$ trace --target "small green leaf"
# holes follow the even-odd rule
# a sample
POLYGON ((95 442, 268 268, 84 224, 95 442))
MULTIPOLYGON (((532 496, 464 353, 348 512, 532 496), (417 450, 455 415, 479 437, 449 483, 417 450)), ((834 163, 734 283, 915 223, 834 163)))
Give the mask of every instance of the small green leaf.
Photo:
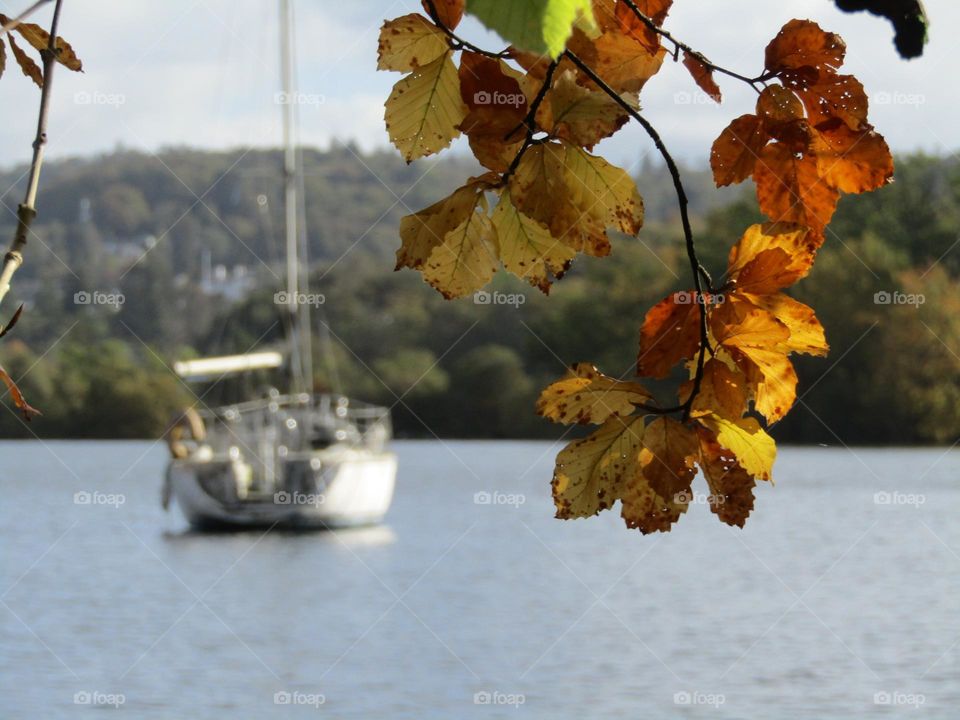
POLYGON ((501 35, 504 39, 521 49, 542 54, 547 53, 554 59, 562 53, 575 25, 579 23, 586 28, 596 28, 590 0, 468 0, 468 11, 482 21, 487 27, 501 35))

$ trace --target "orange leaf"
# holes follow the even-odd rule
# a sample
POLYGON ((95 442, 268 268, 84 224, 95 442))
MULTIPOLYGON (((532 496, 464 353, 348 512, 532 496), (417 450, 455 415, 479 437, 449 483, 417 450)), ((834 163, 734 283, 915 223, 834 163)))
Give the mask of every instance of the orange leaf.
POLYGON ((768 139, 762 128, 760 120, 756 115, 748 114, 737 118, 728 125, 713 144, 711 152, 710 162, 715 182, 720 187, 741 182, 753 174, 757 160, 768 139))
POLYGON ((694 302, 678 302, 692 297, 692 293, 674 293, 660 302, 648 311, 641 329, 637 369, 638 375, 659 378, 666 377, 670 371, 680 360, 692 358, 700 347, 699 315, 700 311, 699 306, 694 302))
POLYGON ((851 130, 858 130, 867 126, 868 99, 862 84, 852 75, 837 75, 830 73, 821 73, 820 79, 814 84, 796 89, 806 108, 810 123, 814 125, 818 125, 835 117, 841 119, 851 130))
POLYGON ((841 123, 834 123, 834 127, 829 127, 815 132, 813 149, 816 153, 819 174, 827 182, 845 193, 859 193, 879 188, 892 180, 894 167, 892 155, 883 137, 869 129, 855 131, 841 123))
POLYGON ((773 144, 764 148, 754 171, 754 177, 760 209, 774 221, 790 221, 809 227, 816 238, 822 239, 824 231, 834 212, 840 194, 836 189, 821 179, 816 158, 811 156, 798 157, 782 144, 773 144))
POLYGON ((32 416, 41 414, 40 411, 30 406, 27 402, 23 394, 18 387, 16 383, 2 367, 0 367, 0 382, 6 385, 16 407, 20 410, 23 417, 28 423, 31 420, 32 416))
MULTIPOLYGON (((451 30, 455 29, 464 15, 466 0, 433 0, 433 4, 436 10, 439 21, 446 27, 451 30)), ((429 15, 430 11, 429 3, 425 0, 420 1, 426 13, 429 15)))
POLYGON ((696 83, 705 93, 718 103, 722 102, 722 97, 720 89, 714 79, 712 69, 701 61, 697 56, 685 51, 684 54, 683 64, 688 70, 696 83))
MULTIPOLYGON (((722 417, 734 419, 741 417, 747 405, 748 397, 745 378, 742 373, 729 367, 726 363, 714 357, 705 362, 700 390, 692 405, 692 416, 714 413, 722 417)), ((685 382, 681 390, 681 401, 685 401, 693 387, 693 380, 685 382)))
POLYGON ((823 31, 816 23, 808 20, 793 19, 784 25, 776 37, 768 44, 765 54, 765 66, 768 71, 773 72, 798 69, 804 67, 822 68, 838 68, 843 62, 845 54, 845 43, 839 35, 823 31))
POLYGON ((743 269, 763 252, 776 248, 782 249, 789 257, 788 270, 795 278, 793 282, 807 275, 813 264, 818 244, 810 238, 807 228, 789 223, 768 223, 751 225, 730 252, 728 260, 728 275, 736 279, 743 269))

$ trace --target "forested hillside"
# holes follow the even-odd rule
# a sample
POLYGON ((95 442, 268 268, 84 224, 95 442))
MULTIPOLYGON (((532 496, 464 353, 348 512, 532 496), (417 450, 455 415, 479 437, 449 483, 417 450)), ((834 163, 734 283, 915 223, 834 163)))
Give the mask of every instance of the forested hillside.
MULTIPOLYGON (((27 428, 11 410, 1 414, 3 436, 151 437, 161 433, 171 412, 192 397, 167 368, 174 358, 195 354, 241 352, 282 343, 281 313, 272 296, 283 286, 278 250, 282 235, 280 154, 262 151, 213 153, 176 149, 153 155, 128 152, 48 164, 35 234, 11 294, 27 306, 12 341, 3 345, 3 363, 43 414, 27 428)), ((580 258, 546 303, 537 289, 499 275, 486 304, 467 299, 447 304, 412 271, 392 272, 399 219, 448 193, 472 168, 466 159, 406 165, 390 153, 367 155, 344 149, 306 152, 304 185, 314 292, 324 297, 317 309, 317 384, 393 405, 399 434, 422 436, 550 436, 556 429, 532 414, 535 392, 562 371, 562 365, 590 357, 610 370, 630 371, 637 355, 633 324, 616 321, 621 315, 635 316, 670 292, 684 287, 685 264, 669 179, 662 167, 641 164, 637 183, 647 202, 647 226, 637 239, 621 237, 614 244, 614 262, 580 258)), ((774 430, 782 441, 829 443, 953 442, 960 431, 960 237, 960 170, 953 159, 900 158, 897 183, 852 202, 842 201, 815 271, 795 288, 798 298, 815 302, 833 349, 828 359, 798 359, 800 407, 774 430)), ((736 193, 716 193, 707 172, 686 171, 703 258, 719 273, 735 232, 751 221, 754 204, 736 193)), ((0 173, 4 210, 0 234, 12 234, 22 168, 0 173)), ((222 386, 203 398, 208 403, 236 389, 222 386)))

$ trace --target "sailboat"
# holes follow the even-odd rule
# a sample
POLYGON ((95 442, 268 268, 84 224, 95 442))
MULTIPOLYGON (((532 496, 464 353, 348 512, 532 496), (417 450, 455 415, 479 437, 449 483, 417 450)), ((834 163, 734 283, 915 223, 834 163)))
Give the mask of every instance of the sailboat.
POLYGON ((280 103, 283 112, 286 290, 278 295, 287 315, 287 352, 268 351, 176 362, 173 370, 187 382, 215 381, 258 371, 286 368, 291 382, 286 394, 272 388, 262 395, 217 408, 188 408, 176 417, 165 436, 172 455, 163 482, 162 503, 166 510, 174 500, 190 524, 198 528, 229 527, 339 528, 380 523, 392 502, 397 466, 396 456, 388 448, 391 432, 389 409, 355 401, 342 395, 313 393, 312 349, 310 303, 301 301, 307 293, 306 235, 300 221, 298 158, 294 138, 295 118, 291 0, 280 0, 281 30, 281 71, 286 101, 280 103))

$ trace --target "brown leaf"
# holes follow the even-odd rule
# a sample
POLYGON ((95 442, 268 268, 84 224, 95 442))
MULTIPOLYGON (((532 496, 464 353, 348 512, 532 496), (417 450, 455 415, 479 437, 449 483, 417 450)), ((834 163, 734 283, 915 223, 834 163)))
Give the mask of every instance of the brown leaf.
POLYGON ((715 183, 719 187, 741 182, 752 175, 759 155, 768 141, 768 137, 763 131, 760 119, 756 115, 748 114, 734 119, 720 135, 712 146, 710 161, 715 183))
POLYGON ((764 147, 754 171, 757 196, 761 210, 774 221, 788 221, 809 227, 816 238, 822 239, 824 231, 834 212, 839 196, 837 189, 821 180, 816 157, 804 155, 799 157, 782 144, 777 143, 764 147))
POLYGON ((699 306, 694 302, 679 302, 692 299, 692 293, 674 293, 657 304, 647 312, 640 334, 640 344, 637 365, 638 375, 659 378, 666 377, 679 360, 692 358, 700 347, 699 314, 699 306))
POLYGON ((813 148, 816 153, 818 172, 827 183, 845 193, 859 193, 876 189, 892 181, 894 167, 892 155, 883 137, 870 129, 854 130, 841 123, 835 123, 831 126, 815 132, 813 148))
POLYGON ((765 66, 768 71, 775 72, 798 69, 805 67, 836 69, 842 65, 845 54, 845 43, 839 35, 823 31, 816 23, 808 20, 793 19, 784 25, 776 37, 768 44, 765 54, 765 66))
MULTIPOLYGON (((31 23, 20 23, 15 29, 32 47, 41 52, 48 50, 50 38, 49 33, 38 25, 31 23)), ((59 36, 56 41, 57 61, 73 71, 82 71, 82 63, 69 43, 59 36)), ((0 15, 0 24, 6 24, 11 19, 4 15, 0 15)))
POLYGON ((24 75, 31 79, 38 87, 43 88, 43 79, 42 72, 39 66, 21 49, 12 36, 8 34, 6 37, 9 43, 14 56, 24 75))
POLYGON ((697 56, 685 51, 684 54, 683 64, 688 70, 696 83, 705 93, 718 103, 722 102, 722 97, 720 89, 714 80, 712 68, 703 63, 697 56))
POLYGON ((740 466, 734 453, 724 448, 717 442, 715 434, 707 428, 701 427, 697 430, 700 446, 699 463, 709 486, 710 492, 709 504, 711 509, 723 523, 742 528, 754 505, 753 490, 756 484, 755 479, 740 466))
POLYGON ((30 406, 15 382, 4 369, 0 366, 0 380, 6 385, 15 405, 20 411, 25 421, 29 422, 33 415, 41 415, 40 411, 30 406))

